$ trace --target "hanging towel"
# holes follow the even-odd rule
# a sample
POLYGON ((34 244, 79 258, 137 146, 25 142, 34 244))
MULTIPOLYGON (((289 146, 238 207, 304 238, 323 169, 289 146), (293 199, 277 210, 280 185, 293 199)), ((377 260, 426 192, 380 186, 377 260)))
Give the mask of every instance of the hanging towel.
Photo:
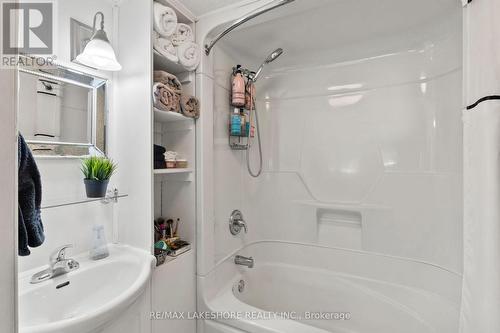
POLYGON ((188 71, 192 71, 196 69, 200 63, 201 55, 201 51, 200 46, 193 42, 187 42, 178 46, 178 51, 179 63, 185 67, 188 71))
POLYGON ((20 256, 26 256, 30 254, 29 247, 38 247, 43 243, 45 239, 43 226, 41 218, 41 207, 42 191, 40 174, 32 154, 23 137, 19 133, 18 144, 18 239, 18 252, 20 256))
POLYGON ((182 95, 181 98, 181 110, 183 115, 191 118, 198 119, 200 114, 200 109, 199 102, 197 98, 193 96, 188 96, 182 95))
POLYGON ((157 2, 154 2, 154 30, 158 32, 161 36, 165 37, 169 37, 175 33, 177 26, 177 16, 174 10, 157 2))
POLYGON ((153 44, 154 50, 166 58, 175 63, 178 63, 179 59, 177 55, 177 49, 172 43, 169 39, 162 37, 155 31, 153 37, 153 44))
POLYGON ((172 43, 176 46, 189 42, 193 42, 194 40, 194 35, 192 30, 190 26, 186 24, 182 23, 178 23, 176 27, 175 31, 172 37, 172 43))

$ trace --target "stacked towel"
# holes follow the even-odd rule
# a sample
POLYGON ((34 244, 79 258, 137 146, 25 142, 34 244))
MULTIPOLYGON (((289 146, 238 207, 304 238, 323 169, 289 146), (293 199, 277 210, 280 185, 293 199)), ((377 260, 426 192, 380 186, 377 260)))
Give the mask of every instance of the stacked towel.
POLYGON ((154 2, 154 30, 162 36, 167 38, 174 34, 178 23, 177 18, 176 12, 172 9, 157 2, 154 2))
POLYGON ((192 71, 196 69, 200 63, 201 57, 200 48, 196 43, 192 42, 187 42, 178 46, 178 53, 179 63, 185 67, 188 71, 192 71))
POLYGON ((182 95, 181 98, 181 110, 184 116, 196 119, 198 119, 200 114, 200 109, 199 102, 197 98, 193 96, 188 96, 182 95))
POLYGON ((167 150, 163 147, 158 145, 154 145, 154 169, 162 169, 166 168, 166 165, 164 155, 166 151, 167 150))
POLYGON ((177 55, 177 49, 169 39, 163 37, 155 31, 154 33, 153 40, 154 49, 163 56, 175 63, 179 63, 179 59, 177 55))
POLYGON ((43 244, 45 239, 43 226, 41 218, 41 205, 42 193, 40 173, 39 172, 33 156, 29 148, 21 134, 19 134, 18 143, 18 255, 23 256, 31 255, 28 247, 37 247, 43 244))
POLYGON ((193 32, 190 26, 187 25, 182 23, 178 23, 175 31, 172 37, 172 41, 173 45, 178 46, 188 42, 192 42, 194 41, 194 37, 193 32))
POLYGON ((154 106, 159 109, 164 111, 168 111, 180 113, 181 111, 180 106, 181 92, 182 86, 180 82, 175 75, 162 71, 154 71, 153 76, 154 83, 153 88, 153 98, 154 106))
POLYGON ((171 61, 183 65, 189 71, 195 70, 199 65, 201 58, 201 48, 194 41, 194 35, 192 29, 189 25, 182 23, 178 23, 176 14, 174 10, 157 2, 154 2, 154 25, 153 46, 156 51, 171 61))

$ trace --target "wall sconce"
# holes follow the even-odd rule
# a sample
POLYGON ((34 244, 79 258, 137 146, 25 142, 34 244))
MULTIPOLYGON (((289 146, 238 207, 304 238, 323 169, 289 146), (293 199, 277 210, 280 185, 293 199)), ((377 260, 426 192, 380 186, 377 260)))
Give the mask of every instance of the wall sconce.
POLYGON ((93 24, 93 35, 81 54, 76 57, 76 60, 81 64, 101 70, 112 71, 118 71, 122 69, 122 67, 118 62, 114 51, 104 30, 104 14, 101 12, 97 12, 94 17, 93 24), (96 22, 99 15, 101 16, 101 25, 99 30, 96 30, 96 22))

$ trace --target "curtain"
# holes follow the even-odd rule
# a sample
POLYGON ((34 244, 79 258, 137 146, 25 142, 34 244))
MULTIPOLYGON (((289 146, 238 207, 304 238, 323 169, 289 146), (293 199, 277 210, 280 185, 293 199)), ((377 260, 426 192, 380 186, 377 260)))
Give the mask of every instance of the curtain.
POLYGON ((464 133, 464 257, 462 299, 460 318, 460 333, 487 333, 500 332, 500 115, 500 20, 498 16, 500 12, 500 0, 471 0, 464 8, 464 71, 465 103, 468 107, 463 111, 464 133))

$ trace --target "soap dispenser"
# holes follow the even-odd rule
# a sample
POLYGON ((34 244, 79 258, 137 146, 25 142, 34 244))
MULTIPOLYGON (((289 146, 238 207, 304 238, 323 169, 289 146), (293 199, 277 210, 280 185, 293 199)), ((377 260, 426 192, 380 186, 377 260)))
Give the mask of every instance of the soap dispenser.
POLYGON ((108 249, 103 225, 93 225, 93 231, 92 248, 90 251, 90 258, 93 260, 97 260, 105 258, 109 256, 109 253, 108 249))

